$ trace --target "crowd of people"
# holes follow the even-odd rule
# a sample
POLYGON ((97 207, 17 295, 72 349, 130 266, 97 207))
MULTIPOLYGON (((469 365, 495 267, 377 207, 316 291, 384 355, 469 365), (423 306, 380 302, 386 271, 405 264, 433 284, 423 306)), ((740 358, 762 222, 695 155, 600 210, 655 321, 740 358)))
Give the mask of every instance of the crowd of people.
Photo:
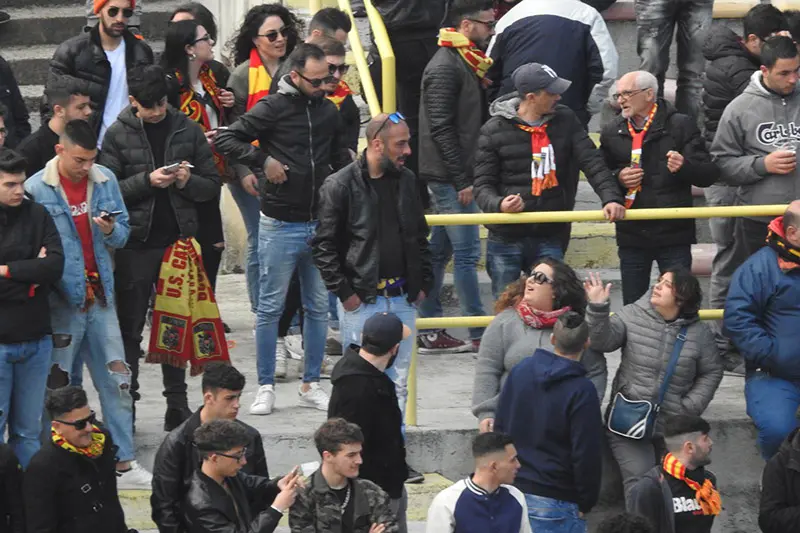
MULTIPOLYGON (((437 495, 429 511, 427 531, 586 532, 586 515, 598 504, 605 442, 622 474, 627 513, 607 519, 598 532, 709 533, 726 494, 711 471, 711 426, 702 418, 726 370, 744 374, 746 404, 766 462, 759 513, 762 532, 783 533, 800 528, 797 341, 793 328, 800 292, 800 176, 797 169, 800 14, 758 4, 745 15, 741 37, 725 26, 711 26, 711 0, 668 9, 664 0, 636 2, 640 71, 619 73, 616 50, 600 11, 612 3, 571 0, 374 0, 397 51, 397 112, 371 117, 359 153, 360 112, 344 77, 350 16, 334 7, 321 10, 307 24, 281 3, 250 8, 230 44, 231 60, 216 61, 217 26, 211 11, 194 1, 176 8, 169 22, 164 53, 157 59, 143 35, 141 0, 89 0, 86 28, 57 48, 49 67, 40 129, 31 133, 24 102, 8 65, 0 61, 0 181, 0 420, 9 442, 0 446, 0 530, 38 532, 128 531, 117 490, 151 489, 152 518, 161 532, 272 532, 286 513, 292 531, 407 532, 407 484, 424 479, 407 463, 404 418, 411 353, 477 353, 471 410, 477 419, 473 474, 437 495), (270 415, 275 407, 275 380, 287 378, 289 360, 303 360, 296 404, 328 413, 313 437, 321 459, 271 479, 259 430, 237 420, 245 378, 231 363, 214 292, 225 243, 220 205, 223 184, 235 199, 247 232, 246 280, 256 342, 257 390, 249 414, 270 415), (424 214, 573 211, 582 171, 616 229, 624 305, 611 314, 610 287, 595 273, 582 280, 564 260, 572 228, 566 223, 488 225, 486 259, 497 317, 462 341, 441 330, 416 331, 415 318, 441 316, 444 270, 452 258, 455 290, 464 316, 483 316, 477 272, 481 251, 478 225, 428 227, 424 214), (709 205, 787 204, 784 216, 711 220, 716 248, 710 298, 726 317, 715 325, 698 320, 703 291, 691 270, 696 231, 693 219, 625 222, 628 209, 690 207, 693 186, 705 188, 709 205), (150 474, 135 458, 136 403, 146 394, 139 379, 141 358, 162 368, 165 436, 150 474), (674 104, 664 96, 665 53, 678 21, 678 86, 674 104), (186 371, 202 375, 202 407, 193 413, 187 395, 186 371), (605 353, 621 351, 605 416, 601 411, 608 380, 605 353), (619 113, 604 124, 596 146, 586 126, 607 105, 619 113), (83 384, 84 364, 98 393, 102 423, 91 408, 83 384), (653 262, 659 266, 658 282, 650 287, 653 262), (319 385, 327 373, 332 391, 319 385)), ((382 66, 373 47, 369 65, 376 80, 382 66)))

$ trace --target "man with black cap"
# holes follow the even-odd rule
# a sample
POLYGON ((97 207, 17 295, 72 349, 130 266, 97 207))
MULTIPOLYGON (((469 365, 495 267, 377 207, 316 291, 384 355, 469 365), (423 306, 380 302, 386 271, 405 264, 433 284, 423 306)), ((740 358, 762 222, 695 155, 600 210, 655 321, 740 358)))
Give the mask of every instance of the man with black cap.
MULTIPOLYGON (((562 95, 571 85, 570 81, 560 78, 550 66, 537 63, 529 63, 518 68, 512 76, 516 92, 496 100, 490 107, 490 120, 482 127, 475 156, 474 179, 475 200, 483 211, 508 213, 554 211, 568 211, 574 209, 580 170, 584 173, 601 200, 605 217, 612 221, 624 218, 623 194, 575 112, 558 103, 562 95)), ((565 223, 538 223, 534 224, 488 225, 487 266, 495 299, 512 282, 518 280, 521 270, 527 270, 545 256, 563 259, 569 238, 570 225, 565 223)))
POLYGON ((328 412, 329 419, 339 417, 358 425, 363 432, 361 478, 374 482, 389 495, 391 509, 396 515, 400 533, 407 532, 406 518, 407 496, 404 486, 408 473, 401 415, 394 383, 384 372, 394 363, 400 348, 400 343, 411 335, 411 330, 393 313, 376 313, 366 320, 363 327, 361 347, 351 343, 332 372, 331 382, 333 386, 328 412))

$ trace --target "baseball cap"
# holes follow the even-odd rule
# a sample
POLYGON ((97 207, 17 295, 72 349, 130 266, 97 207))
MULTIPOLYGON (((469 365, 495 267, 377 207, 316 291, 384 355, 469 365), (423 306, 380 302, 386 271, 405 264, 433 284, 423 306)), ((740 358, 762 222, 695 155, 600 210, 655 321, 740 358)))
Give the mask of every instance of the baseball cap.
POLYGON ((522 95, 535 92, 540 90, 544 90, 551 94, 563 94, 571 85, 571 81, 560 78, 553 69, 546 65, 535 63, 528 63, 517 68, 512 75, 512 81, 516 90, 522 95))
POLYGON ((411 331, 394 313, 377 313, 366 320, 362 329, 362 348, 368 352, 378 355, 385 354, 392 348, 411 335, 411 331))

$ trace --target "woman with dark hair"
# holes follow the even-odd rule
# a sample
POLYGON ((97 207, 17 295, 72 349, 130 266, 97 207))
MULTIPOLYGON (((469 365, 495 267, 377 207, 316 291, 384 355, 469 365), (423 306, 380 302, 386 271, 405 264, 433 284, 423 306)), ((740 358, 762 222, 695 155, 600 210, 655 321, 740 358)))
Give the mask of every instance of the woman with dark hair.
MULTIPOLYGON (((685 340, 677 361, 677 366, 671 379, 660 407, 660 415, 701 415, 712 399, 722 378, 723 366, 710 326, 699 320, 698 314, 702 301, 702 291, 698 279, 685 269, 677 268, 664 271, 654 288, 636 302, 625 306, 617 314, 610 315, 610 284, 604 285, 598 274, 591 274, 584 284, 588 301, 587 320, 590 327, 590 342, 594 348, 606 353, 621 349, 621 362, 612 385, 612 404, 619 394, 630 402, 643 401, 656 402, 679 332, 686 327, 685 340)), ((645 438, 638 440, 609 431, 607 433, 613 455, 619 464, 627 497, 630 487, 658 461, 653 441, 645 438)))
MULTIPOLYGON (((502 386, 510 370, 524 359, 530 356, 539 348, 552 351, 551 336, 552 328, 559 316, 570 310, 584 315, 586 306, 586 296, 580 281, 571 267, 561 261, 551 258, 545 258, 533 268, 530 276, 523 276, 516 282, 508 286, 495 303, 496 316, 484 332, 478 354, 473 392, 472 407, 473 414, 479 419, 479 426, 482 432, 492 431, 497 404, 502 386)), ((587 350, 581 361, 587 369, 587 376, 595 386, 601 399, 605 389, 606 376, 605 361, 601 354, 587 350)))

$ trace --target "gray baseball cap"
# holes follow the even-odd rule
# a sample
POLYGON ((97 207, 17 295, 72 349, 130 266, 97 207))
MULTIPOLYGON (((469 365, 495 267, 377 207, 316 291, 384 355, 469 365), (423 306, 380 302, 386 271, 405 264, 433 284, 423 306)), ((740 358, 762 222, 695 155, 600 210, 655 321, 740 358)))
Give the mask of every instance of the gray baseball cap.
POLYGON ((512 79, 515 89, 522 95, 535 92, 540 90, 544 90, 551 94, 562 94, 570 87, 572 82, 568 80, 560 78, 553 69, 546 65, 535 63, 528 63, 517 68, 512 75, 512 79))

